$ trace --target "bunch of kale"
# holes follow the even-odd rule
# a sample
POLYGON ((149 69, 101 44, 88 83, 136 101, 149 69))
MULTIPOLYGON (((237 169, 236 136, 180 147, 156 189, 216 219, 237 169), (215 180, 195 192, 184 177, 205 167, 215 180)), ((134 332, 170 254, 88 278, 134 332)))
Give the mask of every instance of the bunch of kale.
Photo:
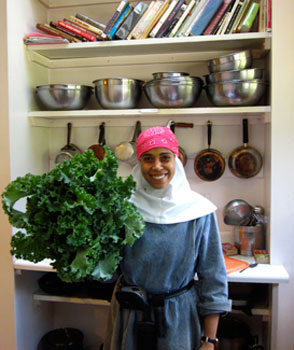
POLYGON ((45 258, 53 260, 52 265, 57 271, 59 277, 65 282, 77 282, 89 279, 110 279, 120 262, 124 245, 131 245, 144 233, 144 221, 134 205, 128 201, 135 187, 135 183, 131 175, 124 180, 117 176, 118 162, 112 151, 105 145, 106 154, 103 162, 94 157, 93 151, 88 150, 57 166, 49 172, 42 175, 27 174, 11 182, 2 194, 4 211, 9 217, 9 221, 14 227, 24 229, 12 235, 11 244, 11 254, 18 258, 25 259, 35 263, 39 262, 45 258), (22 212, 14 209, 14 204, 20 199, 26 197, 26 211, 22 212))

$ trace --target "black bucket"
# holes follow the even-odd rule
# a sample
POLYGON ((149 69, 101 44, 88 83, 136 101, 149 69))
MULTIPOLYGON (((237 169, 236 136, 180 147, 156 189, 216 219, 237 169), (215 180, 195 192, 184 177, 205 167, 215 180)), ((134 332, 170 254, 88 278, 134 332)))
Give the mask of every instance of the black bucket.
POLYGON ((38 346, 38 350, 83 350, 83 338, 84 338, 83 334, 80 330, 73 328, 59 328, 61 329, 56 329, 49 332, 44 335, 41 340, 38 346))

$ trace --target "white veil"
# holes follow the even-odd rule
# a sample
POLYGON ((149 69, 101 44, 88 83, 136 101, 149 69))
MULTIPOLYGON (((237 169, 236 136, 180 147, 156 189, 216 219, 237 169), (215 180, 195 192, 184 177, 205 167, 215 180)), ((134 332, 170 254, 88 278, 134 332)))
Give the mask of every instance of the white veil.
POLYGON ((130 200, 137 208, 146 222, 162 224, 170 224, 188 221, 207 215, 217 210, 214 204, 204 197, 191 189, 189 184, 182 164, 178 157, 176 155, 176 169, 175 174, 170 183, 164 189, 157 189, 153 187, 146 181, 141 172, 140 164, 137 164, 134 168, 132 174, 136 183, 136 189, 130 200))

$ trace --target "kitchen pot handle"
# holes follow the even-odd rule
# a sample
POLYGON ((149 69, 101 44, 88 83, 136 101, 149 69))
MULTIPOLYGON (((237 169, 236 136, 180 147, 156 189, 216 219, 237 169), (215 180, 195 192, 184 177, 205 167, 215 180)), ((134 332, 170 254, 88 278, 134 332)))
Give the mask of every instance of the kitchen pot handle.
POLYGON ((67 126, 67 146, 70 146, 71 133, 72 129, 72 123, 68 123, 67 126))
POLYGON ((174 122, 175 126, 176 127, 189 128, 193 128, 194 126, 194 124, 192 123, 174 122))
POLYGON ((98 143, 99 145, 104 146, 105 144, 105 124, 106 123, 102 122, 99 127, 100 130, 98 143))
POLYGON ((141 132, 141 123, 142 122, 138 121, 137 120, 136 125, 132 141, 133 142, 135 143, 137 139, 137 138, 141 132))
POLYGON ((213 122, 209 121, 207 123, 207 131, 208 149, 210 149, 211 144, 212 128, 212 123, 213 122))
POLYGON ((248 133, 248 119, 243 119, 243 144, 248 144, 249 140, 248 133))

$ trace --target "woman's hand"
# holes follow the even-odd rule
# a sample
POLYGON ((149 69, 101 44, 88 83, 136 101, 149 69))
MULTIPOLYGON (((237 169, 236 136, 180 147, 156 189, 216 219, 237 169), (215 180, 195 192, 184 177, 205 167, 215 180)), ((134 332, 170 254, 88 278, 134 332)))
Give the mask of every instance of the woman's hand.
POLYGON ((205 342, 201 345, 200 350, 215 350, 215 345, 211 343, 207 342, 205 342))

